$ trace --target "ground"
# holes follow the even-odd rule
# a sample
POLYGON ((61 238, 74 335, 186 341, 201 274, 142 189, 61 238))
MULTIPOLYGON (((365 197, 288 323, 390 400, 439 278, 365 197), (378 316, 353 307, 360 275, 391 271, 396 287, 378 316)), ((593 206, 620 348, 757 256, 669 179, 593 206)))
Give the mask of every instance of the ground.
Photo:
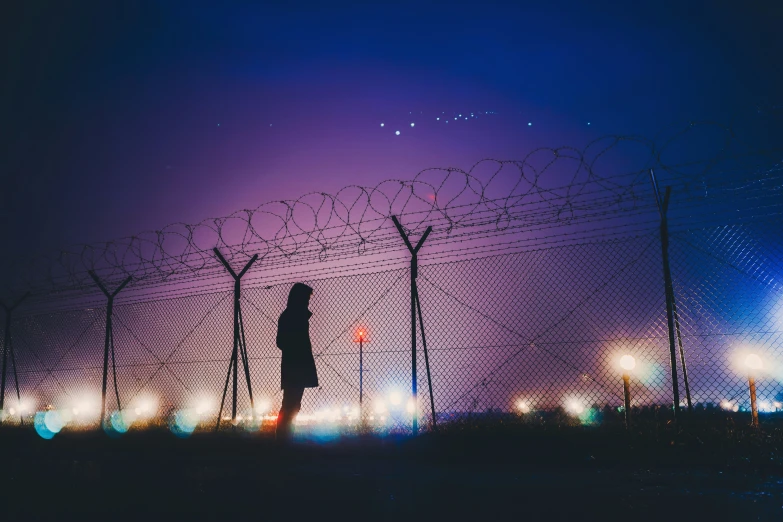
POLYGON ((418 436, 346 437, 325 441, 301 436, 295 443, 281 447, 268 434, 246 433, 197 434, 181 440, 164 431, 130 432, 118 439, 100 433, 61 433, 52 440, 39 439, 31 429, 0 429, 3 467, 0 473, 1 520, 212 520, 230 515, 253 520, 554 520, 570 518, 581 520, 780 520, 783 515, 783 472, 777 454, 780 429, 770 426, 759 430, 700 424, 683 429, 664 425, 653 431, 649 425, 629 432, 617 427, 501 425, 491 423, 448 428, 418 436))

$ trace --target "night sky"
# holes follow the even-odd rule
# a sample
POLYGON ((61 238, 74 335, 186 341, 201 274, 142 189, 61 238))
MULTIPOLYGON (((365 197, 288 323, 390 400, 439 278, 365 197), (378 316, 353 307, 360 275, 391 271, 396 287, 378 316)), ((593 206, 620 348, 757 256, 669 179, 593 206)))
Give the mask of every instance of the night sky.
POLYGON ((783 108, 782 38, 783 10, 778 2, 545 2, 526 2, 343 4, 327 7, 324 2, 259 5, 255 2, 202 5, 198 2, 138 1, 119 8, 106 2, 78 2, 77 8, 58 2, 18 2, 0 15, 5 63, 3 70, 0 211, 4 267, 10 257, 38 250, 46 252, 71 243, 106 240, 160 227, 174 221, 195 222, 272 200, 293 198, 310 191, 332 192, 349 183, 372 185, 386 178, 410 179, 424 167, 469 167, 482 158, 518 159, 536 146, 584 145, 600 135, 630 133, 651 136, 668 124, 701 118, 727 120, 777 112, 783 108))

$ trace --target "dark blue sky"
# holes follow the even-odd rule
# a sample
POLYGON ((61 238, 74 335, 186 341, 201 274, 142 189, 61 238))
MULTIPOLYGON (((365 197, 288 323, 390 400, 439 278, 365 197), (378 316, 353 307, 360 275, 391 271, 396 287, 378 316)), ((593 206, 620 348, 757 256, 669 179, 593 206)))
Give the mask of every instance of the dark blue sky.
POLYGON ((106 2, 79 2, 79 7, 64 7, 61 2, 22 2, 2 17, 3 48, 8 50, 2 85, 2 242, 5 253, 54 248, 61 244, 114 238, 180 221, 191 222, 276 199, 292 198, 309 191, 333 191, 348 183, 373 184, 385 178, 410 178, 422 168, 448 166, 467 168, 484 157, 516 160, 536 146, 583 145, 604 133, 650 134, 673 122, 702 117, 727 121, 738 114, 745 117, 783 105, 781 64, 783 11, 777 2, 670 1, 640 2, 523 2, 339 4, 299 2, 261 6, 254 2, 214 2, 210 8, 196 2, 140 1, 121 8, 106 2), (494 110, 499 114, 444 125, 436 116, 494 110))

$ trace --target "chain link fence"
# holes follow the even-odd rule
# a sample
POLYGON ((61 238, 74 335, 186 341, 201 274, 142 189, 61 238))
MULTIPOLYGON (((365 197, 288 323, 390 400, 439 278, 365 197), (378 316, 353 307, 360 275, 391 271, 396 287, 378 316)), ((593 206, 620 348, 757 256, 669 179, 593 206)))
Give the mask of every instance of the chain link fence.
MULTIPOLYGON (((414 411, 418 411, 421 428, 430 428, 434 418, 443 423, 473 415, 517 415, 560 410, 585 423, 599 422, 601 411, 616 411, 624 405, 619 357, 631 354, 637 363, 631 374, 632 407, 672 409, 672 378, 660 236, 658 230, 633 236, 420 266, 418 283, 427 353, 417 324, 417 403, 412 400, 410 270, 403 269, 302 281, 313 287, 311 333, 320 386, 306 391, 298 426, 326 433, 363 428, 410 432, 414 411), (359 331, 367 332, 362 343, 357 342, 359 331)), ((782 235, 767 223, 678 230, 670 236, 677 326, 686 366, 677 361, 682 406, 748 409, 746 354, 756 353, 765 364, 758 381, 760 411, 781 410, 780 380, 783 375, 783 297, 779 280, 783 267, 782 235)), ((119 298, 113 314, 113 360, 109 360, 107 412, 116 429, 168 423, 179 433, 215 428, 233 345, 233 292, 226 291, 123 304, 119 298)), ((14 316, 3 414, 5 423, 32 422, 37 411, 58 410, 71 428, 97 426, 100 405, 107 310, 98 308, 14 316)), ((280 404, 280 353, 275 344, 276 326, 292 282, 242 288, 241 304, 255 411, 251 407, 248 387, 240 366, 235 423, 253 430, 273 429, 280 404)), ((222 412, 224 426, 231 426, 231 385, 222 412)))

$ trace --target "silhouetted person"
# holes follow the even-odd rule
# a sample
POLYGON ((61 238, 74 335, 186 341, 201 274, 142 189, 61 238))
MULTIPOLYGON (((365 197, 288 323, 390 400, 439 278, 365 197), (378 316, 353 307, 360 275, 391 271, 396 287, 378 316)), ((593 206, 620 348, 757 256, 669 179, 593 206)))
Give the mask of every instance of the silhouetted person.
POLYGON ((290 291, 287 306, 279 318, 276 344, 282 352, 281 375, 281 388, 283 392, 283 400, 277 423, 276 436, 277 440, 289 440, 291 433, 291 426, 300 409, 304 388, 318 387, 318 380, 309 333, 309 320, 312 314, 307 308, 314 289, 302 283, 295 283, 290 291))

